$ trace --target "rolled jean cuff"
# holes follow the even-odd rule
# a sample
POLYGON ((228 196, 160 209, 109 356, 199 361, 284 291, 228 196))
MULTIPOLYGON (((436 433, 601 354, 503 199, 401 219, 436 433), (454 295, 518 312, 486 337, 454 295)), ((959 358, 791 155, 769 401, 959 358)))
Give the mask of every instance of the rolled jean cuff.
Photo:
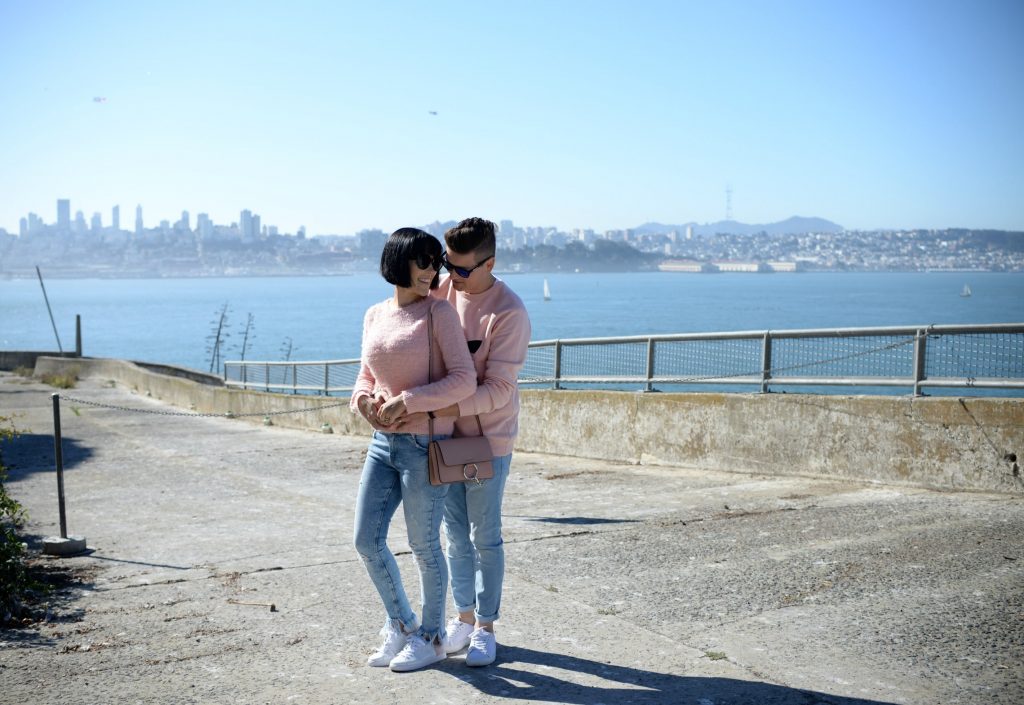
POLYGON ((500 618, 498 613, 491 615, 482 615, 478 612, 474 611, 476 621, 479 623, 484 623, 488 624, 496 621, 500 618))
POLYGON ((475 620, 480 623, 492 623, 496 621, 500 618, 498 613, 491 615, 483 615, 478 612, 476 608, 476 603, 464 607, 462 606, 456 606, 457 611, 461 614, 467 612, 473 612, 475 620))

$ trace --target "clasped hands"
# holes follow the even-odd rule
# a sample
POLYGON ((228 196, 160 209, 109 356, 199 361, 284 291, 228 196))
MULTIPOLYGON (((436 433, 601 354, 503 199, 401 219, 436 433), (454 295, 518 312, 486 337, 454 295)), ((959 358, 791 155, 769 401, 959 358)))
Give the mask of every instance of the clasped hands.
POLYGON ((403 426, 426 417, 425 413, 408 413, 403 396, 397 396, 389 399, 380 394, 370 397, 363 397, 358 404, 360 412, 375 430, 387 432, 396 432, 403 426))

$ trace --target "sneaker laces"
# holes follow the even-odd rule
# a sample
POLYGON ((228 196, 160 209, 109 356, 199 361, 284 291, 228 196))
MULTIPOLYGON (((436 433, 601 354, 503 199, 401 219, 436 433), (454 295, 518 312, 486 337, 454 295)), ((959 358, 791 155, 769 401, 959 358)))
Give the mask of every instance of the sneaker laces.
POLYGON ((446 628, 446 633, 449 637, 460 630, 465 623, 458 616, 450 618, 446 628))
POLYGON ((393 653, 397 652, 402 645, 404 636, 400 629, 388 622, 381 630, 380 633, 384 640, 379 650, 382 652, 389 652, 393 653))
POLYGON ((480 628, 473 631, 470 638, 470 648, 476 650, 487 651, 489 642, 487 637, 492 634, 483 628, 480 628))
POLYGON ((427 645, 427 640, 420 634, 416 633, 408 636, 405 646, 403 650, 407 650, 415 652, 417 650, 423 648, 427 645))

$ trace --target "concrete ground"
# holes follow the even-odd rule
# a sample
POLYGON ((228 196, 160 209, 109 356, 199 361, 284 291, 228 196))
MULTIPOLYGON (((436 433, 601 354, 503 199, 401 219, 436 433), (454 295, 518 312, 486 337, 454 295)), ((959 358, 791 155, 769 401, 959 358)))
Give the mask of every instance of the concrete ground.
MULTIPOLYGON (((470 670, 460 654, 424 671, 404 675, 365 666, 384 615, 351 543, 354 501, 366 439, 268 427, 236 419, 157 415, 128 410, 181 411, 95 379, 61 395, 127 409, 97 408, 68 400, 61 403, 69 533, 86 536, 90 553, 47 563, 72 579, 53 597, 48 620, 0 634, 0 703, 515 703, 856 704, 1024 703, 1024 505, 1009 495, 952 493, 798 478, 618 465, 584 459, 517 453, 505 502, 506 580, 496 664, 470 670)), ((9 492, 29 510, 33 542, 59 531, 52 440, 52 388, 0 372, 0 416, 12 415, 23 436, 3 446, 9 492)), ((410 595, 418 595, 418 583, 399 514, 391 534, 410 595)))

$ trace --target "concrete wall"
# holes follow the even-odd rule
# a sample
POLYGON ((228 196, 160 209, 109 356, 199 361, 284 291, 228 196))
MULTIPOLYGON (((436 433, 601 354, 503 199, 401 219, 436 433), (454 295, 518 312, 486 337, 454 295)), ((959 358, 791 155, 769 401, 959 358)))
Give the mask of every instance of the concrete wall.
MULTIPOLYGON (((60 352, 54 351, 50 352, 36 351, 0 351, 0 370, 11 371, 20 367, 33 368, 38 358, 44 356, 61 356, 60 352)), ((75 352, 67 352, 62 355, 65 357, 75 357, 75 352)))
POLYGON ((853 396, 794 394, 676 394, 554 390, 522 393, 521 430, 517 448, 539 452, 562 453, 652 465, 677 465, 726 471, 737 470, 767 474, 817 476, 949 489, 992 490, 1024 494, 1024 479, 1007 454, 1019 458, 1024 450, 1024 398, 965 398, 853 396))
MULTIPOLYGON (((682 394, 552 390, 523 390, 518 450, 596 458, 634 464, 668 465, 780 475, 803 475, 948 489, 998 491, 1024 495, 1024 483, 1017 463, 1005 457, 1024 452, 1024 398, 925 398, 786 394, 682 394)), ((78 366, 80 376, 111 380, 138 393, 202 413, 258 414, 250 420, 261 424, 263 413, 335 405, 328 409, 272 417, 274 425, 318 429, 326 422, 338 433, 369 436, 370 426, 348 411, 346 399, 240 391, 159 373, 119 360, 39 358, 36 375, 78 366)), ((74 397, 74 389, 61 394, 74 397)))

